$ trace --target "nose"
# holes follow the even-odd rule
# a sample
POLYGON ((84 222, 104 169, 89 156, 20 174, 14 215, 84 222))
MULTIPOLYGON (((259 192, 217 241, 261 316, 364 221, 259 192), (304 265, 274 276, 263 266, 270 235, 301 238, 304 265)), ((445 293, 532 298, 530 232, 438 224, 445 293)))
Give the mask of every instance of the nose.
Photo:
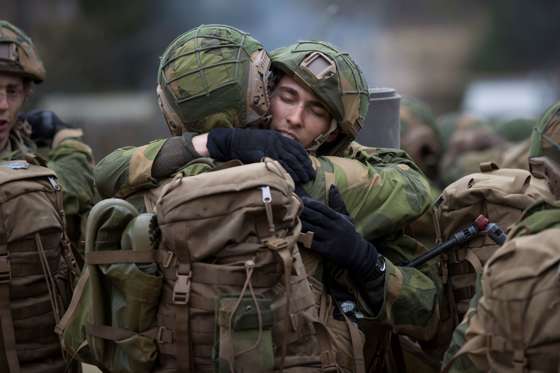
POLYGON ((298 127, 302 127, 304 123, 304 108, 303 104, 299 104, 292 107, 292 109, 287 117, 287 121, 291 126, 298 127))

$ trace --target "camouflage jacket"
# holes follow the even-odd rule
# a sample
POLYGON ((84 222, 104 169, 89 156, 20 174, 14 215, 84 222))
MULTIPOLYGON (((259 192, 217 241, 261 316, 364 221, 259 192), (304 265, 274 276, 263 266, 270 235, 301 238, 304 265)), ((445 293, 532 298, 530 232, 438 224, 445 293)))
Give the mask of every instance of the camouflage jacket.
MULTIPOLYGON (((384 303, 377 314, 368 313, 372 318, 389 323, 396 329, 417 338, 426 339, 430 338, 439 319, 438 306, 438 295, 441 288, 434 268, 427 266, 421 271, 415 269, 400 267, 395 264, 412 258, 425 250, 416 241, 402 234, 402 228, 425 212, 431 202, 429 183, 404 151, 393 149, 375 149, 353 144, 346 154, 347 158, 333 157, 311 157, 317 172, 316 180, 303 186, 312 197, 325 201, 330 186, 334 184, 338 187, 359 232, 367 239, 380 243, 380 251, 386 257, 387 269, 384 303)), ((151 175, 151 167, 165 140, 156 140, 145 146, 121 148, 101 160, 95 170, 96 184, 103 198, 114 197, 126 198, 138 207, 143 206, 143 197, 139 197, 137 192, 157 186, 158 182, 151 175)), ((189 163, 181 172, 186 176, 193 175, 210 170, 214 161, 202 158, 189 163)), ((321 277, 322 267, 308 268, 317 278, 321 277)), ((367 302, 361 298, 361 305, 367 310, 367 302)))
MULTIPOLYGON (((516 245, 516 240, 520 238, 525 240, 529 239, 532 245, 542 245, 542 238, 538 234, 548 229, 560 227, 560 201, 552 202, 547 202, 543 200, 537 202, 525 211, 518 222, 513 225, 509 230, 508 240, 501 249, 506 249, 516 245)), ((469 328, 473 323, 479 312, 479 304, 484 295, 483 286, 485 279, 485 273, 477 277, 477 282, 475 294, 471 300, 465 317, 455 330, 449 347, 445 354, 442 365, 448 369, 444 371, 459 373, 478 373, 483 371, 476 366, 466 353, 455 356, 461 349, 472 337, 469 328)), ((539 315, 534 315, 535 319, 538 319, 539 315)), ((499 251, 493 255, 498 255, 499 251)), ((523 308, 521 304, 519 309, 523 308)))
POLYGON ((89 146, 81 141, 82 131, 78 129, 65 129, 58 132, 53 141, 52 148, 47 150, 37 148, 34 142, 29 138, 30 128, 29 124, 20 121, 11 132, 7 149, 0 153, 0 160, 27 159, 48 167, 55 172, 64 191, 63 197, 64 211, 69 229, 79 232, 69 232, 71 238, 77 239, 79 234, 81 220, 81 216, 89 211, 94 202, 95 190, 93 174, 94 165, 92 152, 89 146), (40 154, 46 153, 46 162, 40 154))

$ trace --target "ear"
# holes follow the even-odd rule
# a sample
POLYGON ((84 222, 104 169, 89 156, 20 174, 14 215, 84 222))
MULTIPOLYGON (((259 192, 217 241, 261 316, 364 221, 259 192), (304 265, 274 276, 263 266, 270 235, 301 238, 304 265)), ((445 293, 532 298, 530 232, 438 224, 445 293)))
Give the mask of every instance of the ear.
POLYGON ((340 129, 338 128, 337 128, 332 132, 330 133, 325 141, 327 143, 332 142, 337 138, 340 133, 340 129))

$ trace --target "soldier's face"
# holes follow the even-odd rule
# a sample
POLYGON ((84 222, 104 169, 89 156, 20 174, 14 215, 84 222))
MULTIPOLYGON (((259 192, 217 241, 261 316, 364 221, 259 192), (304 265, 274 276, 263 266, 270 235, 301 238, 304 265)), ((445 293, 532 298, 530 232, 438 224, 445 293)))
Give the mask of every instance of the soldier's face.
POLYGON ((9 137, 10 132, 17 120, 17 114, 23 106, 27 94, 23 80, 21 77, 3 73, 0 73, 0 150, 5 147, 9 137))
POLYGON ((271 128, 281 132, 281 133, 298 141, 306 148, 312 145, 314 139, 320 135, 325 133, 329 130, 331 121, 331 116, 322 103, 312 92, 292 78, 285 75, 280 80, 272 94, 271 101, 271 113, 272 117, 271 128))

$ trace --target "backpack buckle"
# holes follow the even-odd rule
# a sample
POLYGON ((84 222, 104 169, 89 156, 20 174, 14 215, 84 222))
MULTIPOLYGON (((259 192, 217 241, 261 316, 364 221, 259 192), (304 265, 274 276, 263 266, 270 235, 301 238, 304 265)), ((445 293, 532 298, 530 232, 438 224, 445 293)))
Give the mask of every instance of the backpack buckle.
POLYGON ((11 280, 11 269, 7 253, 6 255, 0 255, 0 284, 8 284, 11 280))
POLYGON ((174 304, 181 305, 185 305, 188 303, 190 296, 190 289, 191 285, 192 271, 187 272, 189 273, 183 274, 177 272, 177 278, 174 286, 172 300, 174 304))
POLYGON ((166 343, 172 343, 173 341, 172 335, 168 329, 162 326, 160 326, 157 331, 156 338, 157 343, 160 345, 166 343))

